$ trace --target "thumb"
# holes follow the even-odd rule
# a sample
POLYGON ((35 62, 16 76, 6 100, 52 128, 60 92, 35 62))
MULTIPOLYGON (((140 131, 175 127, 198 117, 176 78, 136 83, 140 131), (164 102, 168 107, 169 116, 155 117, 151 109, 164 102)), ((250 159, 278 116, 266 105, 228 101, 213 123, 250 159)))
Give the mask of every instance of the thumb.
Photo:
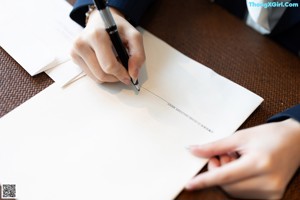
POLYGON ((139 78, 138 77, 140 70, 143 65, 145 61, 145 57, 143 53, 142 54, 142 55, 135 54, 131 55, 130 56, 128 66, 128 71, 131 78, 135 81, 139 78))
POLYGON ((128 41, 128 49, 130 56, 128 66, 129 69, 128 69, 130 77, 135 80, 138 79, 138 75, 140 70, 142 66, 145 62, 146 58, 142 35, 137 30, 133 30, 127 33, 126 32, 126 36, 128 41))
POLYGON ((210 143, 202 145, 193 145, 188 147, 188 148, 192 154, 196 156, 209 158, 214 156, 221 155, 229 153, 236 151, 237 148, 239 144, 238 137, 235 136, 237 135, 233 135, 226 138, 210 143))

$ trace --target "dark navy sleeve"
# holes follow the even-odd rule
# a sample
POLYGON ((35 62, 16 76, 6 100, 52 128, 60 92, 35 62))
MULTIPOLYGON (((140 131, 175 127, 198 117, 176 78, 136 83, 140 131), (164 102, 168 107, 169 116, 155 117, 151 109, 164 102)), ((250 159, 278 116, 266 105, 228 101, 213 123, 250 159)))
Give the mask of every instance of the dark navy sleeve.
POLYGON ((92 5, 93 4, 93 0, 77 0, 74 5, 73 8, 73 9, 70 14, 70 16, 73 20, 79 24, 84 27, 85 25, 85 14, 88 10, 88 5, 92 5))
MULTIPOLYGON (((135 26, 138 25, 139 22, 142 16, 147 9, 154 0, 108 0, 108 5, 117 9, 122 12, 125 16, 127 20, 135 26)), ((77 0, 74 5, 73 9, 70 14, 70 17, 75 21, 82 26, 85 26, 85 14, 88 10, 88 5, 89 5, 93 4, 93 0, 77 0)))
POLYGON ((299 123, 300 121, 300 104, 298 105, 297 105, 282 112, 273 116, 269 119, 268 118, 268 122, 275 122, 282 121, 289 118, 292 118, 298 121, 299 123))

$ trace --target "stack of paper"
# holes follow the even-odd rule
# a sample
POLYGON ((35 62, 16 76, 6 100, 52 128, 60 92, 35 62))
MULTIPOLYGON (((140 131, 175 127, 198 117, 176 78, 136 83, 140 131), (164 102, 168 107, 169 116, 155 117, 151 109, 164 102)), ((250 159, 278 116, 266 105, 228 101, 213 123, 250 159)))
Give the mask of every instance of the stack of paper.
POLYGON ((0 24, 1 29, 0 40, 0 45, 32 76, 44 71, 56 82, 61 86, 65 86, 82 73, 82 70, 71 61, 69 55, 72 44, 76 36, 82 31, 81 27, 70 19, 69 14, 72 8, 66 1, 60 0, 25 0, 27 1, 19 0, 14 1, 8 0, 1 0, 0 13, 1 13, 0 24))
MULTIPOLYGON (((83 77, 64 88, 57 82, 0 119, 0 184, 16 184, 18 200, 65 200, 94 199, 117 200, 121 199, 140 200, 171 200, 181 191, 186 182, 204 166, 207 160, 194 157, 186 150, 186 146, 205 143, 225 137, 233 133, 257 107, 262 102, 262 98, 242 87, 219 75, 210 69, 190 59, 141 28, 144 40, 147 60, 140 73, 141 90, 138 94, 131 88, 120 83, 98 85, 87 77, 83 77)), ((1 44, 32 75, 46 69, 66 55, 65 50, 69 48, 69 30, 73 31, 73 25, 65 26, 59 19, 71 10, 64 1, 52 0, 48 5, 51 12, 46 9, 38 14, 46 18, 52 16, 49 23, 53 23, 48 30, 41 30, 45 22, 34 19, 40 28, 33 26, 28 29, 28 20, 23 21, 19 27, 9 26, 0 37, 1 44), (43 38, 44 34, 57 31, 68 36, 64 38, 57 37, 43 38), (55 45, 55 41, 67 42, 60 47, 55 45), (32 41, 35 48, 26 51, 32 41), (60 17, 53 17, 53 13, 61 13, 60 17), (17 38, 14 44, 11 38, 17 38), (13 34, 9 34, 11 30, 15 30, 13 34), (34 36, 30 35, 33 28, 34 36), (19 33, 25 34, 19 37, 19 33)), ((70 80, 76 74, 64 76, 64 64, 51 69, 65 80, 70 80)), ((2 5, 0 11, 8 16, 12 12, 21 8, 9 7, 9 0, 4 0, 4 7, 11 8, 6 14, 2 5)), ((32 0, 24 2, 19 1, 20 5, 27 7, 28 2, 36 2, 40 9, 41 2, 46 3, 46 0, 32 0)), ((76 71, 73 64, 69 63, 67 69, 76 71)), ((31 14, 27 13, 26 17, 30 18, 31 14)), ((1 19, 0 24, 6 23, 1 19)))

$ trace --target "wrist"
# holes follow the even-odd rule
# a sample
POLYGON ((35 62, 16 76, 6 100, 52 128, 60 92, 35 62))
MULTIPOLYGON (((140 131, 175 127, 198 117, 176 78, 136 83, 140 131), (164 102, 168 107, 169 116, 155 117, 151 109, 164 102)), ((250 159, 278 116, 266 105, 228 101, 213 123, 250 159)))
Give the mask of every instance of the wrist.
MULTIPOLYGON (((292 118, 290 118, 285 120, 281 122, 278 123, 282 123, 282 127, 286 130, 286 134, 290 134, 297 145, 297 146, 295 145, 296 149, 297 148, 299 149, 296 151, 300 152, 300 122, 292 118)), ((298 167, 300 167, 300 155, 298 155, 298 167)), ((289 148, 293 148, 292 146, 289 148)), ((296 157, 295 159, 297 159, 296 157)))
POLYGON ((290 131, 296 134, 299 134, 300 136, 300 122, 299 122, 292 118, 288 118, 290 119, 287 119, 281 122, 282 123, 283 123, 285 127, 289 127, 290 131))
POLYGON ((88 6, 88 10, 85 14, 85 18, 86 16, 85 21, 85 27, 87 25, 91 17, 97 10, 95 5, 90 5, 88 6))

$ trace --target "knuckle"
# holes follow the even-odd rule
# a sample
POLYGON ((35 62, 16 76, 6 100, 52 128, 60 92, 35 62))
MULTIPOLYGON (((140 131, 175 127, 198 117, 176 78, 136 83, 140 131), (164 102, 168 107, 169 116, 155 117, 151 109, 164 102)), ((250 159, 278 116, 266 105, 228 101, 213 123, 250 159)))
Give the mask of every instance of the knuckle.
POLYGON ((80 37, 76 39, 74 43, 74 49, 79 50, 80 50, 86 46, 86 41, 82 38, 80 37))
POLYGON ((146 56, 144 52, 141 52, 137 57, 140 62, 141 65, 145 62, 146 58, 146 56))
POLYGON ((106 78, 105 74, 101 73, 98 73, 96 76, 99 83, 104 83, 106 79, 106 78))
POLYGON ((106 31, 100 28, 97 28, 95 29, 89 33, 89 37, 92 38, 93 41, 98 41, 102 39, 102 38, 106 38, 107 34, 106 31))
POLYGON ((77 53, 75 50, 71 50, 70 55, 72 61, 76 64, 81 67, 81 58, 77 53))
POLYGON ((91 32, 91 36, 95 38, 100 37, 98 36, 102 34, 102 30, 98 28, 95 28, 97 29, 93 29, 95 30, 91 32))
POLYGON ((143 41, 141 40, 143 39, 141 33, 139 31, 135 30, 132 32, 132 38, 139 41, 143 41))
POLYGON ((144 65, 146 61, 146 57, 144 53, 145 52, 139 52, 137 53, 133 54, 135 55, 131 55, 130 60, 133 60, 130 62, 134 62, 135 64, 136 65, 140 67, 142 67, 143 63, 144 65))
POLYGON ((272 170, 273 161, 271 156, 265 156, 263 157, 261 158, 263 159, 259 159, 261 160, 257 162, 256 166, 257 170, 264 171, 262 172, 269 171, 271 168, 272 170))
POLYGON ((145 62, 146 59, 144 55, 142 54, 137 54, 131 57, 132 61, 130 62, 134 62, 137 66, 142 67, 142 66, 145 62))
POLYGON ((115 66, 117 66, 113 63, 108 63, 110 64, 103 65, 102 68, 105 73, 110 74, 114 74, 116 70, 115 71, 115 66))
POLYGON ((78 57, 78 56, 75 50, 73 49, 71 49, 70 54, 71 57, 73 61, 76 61, 78 57))

